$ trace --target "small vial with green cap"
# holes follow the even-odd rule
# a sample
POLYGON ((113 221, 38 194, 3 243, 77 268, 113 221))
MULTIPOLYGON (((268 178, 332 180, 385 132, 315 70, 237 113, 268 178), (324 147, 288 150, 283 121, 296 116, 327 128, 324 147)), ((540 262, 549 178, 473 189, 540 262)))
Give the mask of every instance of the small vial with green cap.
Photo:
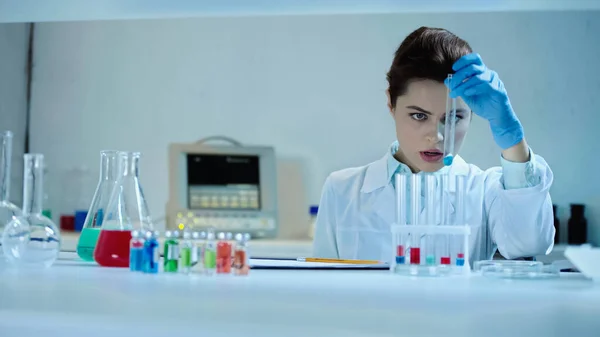
POLYGON ((207 234, 207 238, 204 253, 204 269, 206 274, 211 276, 215 274, 216 270, 216 245, 215 234, 213 230, 209 230, 207 234))
POLYGON ((191 238, 192 236, 190 232, 186 231, 183 234, 183 238, 180 244, 180 271, 187 274, 191 271, 192 263, 192 256, 193 244, 191 238))
POLYGON ((199 232, 195 231, 191 233, 192 246, 191 253, 191 265, 192 269, 195 269, 199 261, 199 251, 197 243, 199 239, 199 232))
POLYGON ((164 268, 164 272, 178 272, 179 251, 178 232, 176 231, 165 231, 164 254, 164 262, 163 266, 164 268))
POLYGON ((202 273, 204 272, 204 252, 207 235, 205 231, 197 232, 192 233, 192 241, 193 245, 192 254, 192 271, 202 273))

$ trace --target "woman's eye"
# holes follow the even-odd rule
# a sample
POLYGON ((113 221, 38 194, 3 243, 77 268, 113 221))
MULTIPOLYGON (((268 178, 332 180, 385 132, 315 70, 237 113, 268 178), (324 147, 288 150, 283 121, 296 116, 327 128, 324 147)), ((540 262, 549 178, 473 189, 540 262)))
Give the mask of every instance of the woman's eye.
POLYGON ((427 119, 427 115, 423 113, 414 113, 410 115, 412 119, 419 121, 422 121, 427 119))
MULTIPOLYGON (((459 123, 461 119, 462 120, 464 117, 461 115, 457 115, 455 116, 456 120, 456 123, 459 123)), ((445 122, 445 117, 442 122, 445 124, 446 120, 445 122)))

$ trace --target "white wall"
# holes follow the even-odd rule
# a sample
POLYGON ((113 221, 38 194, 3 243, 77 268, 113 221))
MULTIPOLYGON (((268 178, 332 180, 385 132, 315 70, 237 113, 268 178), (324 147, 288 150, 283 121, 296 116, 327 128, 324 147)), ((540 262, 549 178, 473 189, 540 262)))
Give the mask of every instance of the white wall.
MULTIPOLYGON (((445 27, 465 38, 481 54, 488 65, 499 72, 509 91, 512 102, 525 127, 528 140, 535 152, 544 156, 553 168, 556 177, 551 196, 560 207, 562 221, 566 224, 568 202, 583 202, 590 206, 587 215, 594 227, 590 233, 595 244, 600 242, 600 180, 591 175, 600 165, 600 159, 592 152, 597 139, 594 135, 599 125, 600 53, 600 12, 454 14, 412 14, 192 19, 39 24, 36 43, 36 64, 33 93, 32 146, 47 155, 56 171, 84 163, 96 170, 99 150, 109 148, 138 150, 144 153, 142 179, 153 215, 162 214, 167 197, 167 144, 171 142, 190 142, 209 135, 222 134, 234 137, 245 143, 274 145, 284 167, 290 163, 300 163, 305 192, 287 189, 286 196, 300 196, 298 200, 284 199, 282 222, 304 224, 307 204, 318 202, 321 185, 329 172, 348 166, 361 165, 381 157, 394 137, 393 126, 385 106, 385 75, 396 47, 409 32, 422 25, 445 27)), ((466 159, 485 168, 499 164, 499 153, 484 122, 475 118, 469 138, 462 154, 466 159)))
POLYGON ((22 202, 23 166, 23 156, 25 144, 26 115, 27 61, 29 34, 29 24, 0 24, 0 130, 9 130, 13 132, 13 151, 12 156, 10 200, 21 208, 22 202))

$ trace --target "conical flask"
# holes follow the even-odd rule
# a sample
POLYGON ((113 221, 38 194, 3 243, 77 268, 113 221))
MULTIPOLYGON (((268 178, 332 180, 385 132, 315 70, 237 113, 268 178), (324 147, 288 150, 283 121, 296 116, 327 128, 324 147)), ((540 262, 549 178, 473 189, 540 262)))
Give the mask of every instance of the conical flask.
POLYGON ((26 267, 50 267, 58 257, 60 249, 60 232, 58 227, 48 218, 42 214, 44 193, 43 189, 44 167, 44 156, 40 154, 24 154, 23 216, 13 217, 12 221, 7 224, 2 235, 2 247, 7 260, 16 265, 26 267))
POLYGON ((12 155, 12 143, 13 135, 11 131, 0 132, 0 237, 1 237, 4 227, 12 220, 14 216, 20 216, 22 213, 20 209, 9 200, 10 190, 12 155))
POLYGON ((100 151, 100 172, 98 184, 84 222, 84 226, 80 235, 77 247, 77 253, 79 257, 86 261, 94 261, 94 252, 104 218, 104 216, 111 194, 122 171, 119 165, 123 163, 119 161, 119 151, 110 150, 100 151))
POLYGON ((94 260, 102 266, 111 267, 129 267, 129 262, 131 230, 138 230, 144 233, 149 230, 153 230, 153 225, 139 179, 139 161, 141 156, 140 152, 120 152, 118 156, 121 170, 121 174, 117 181, 109 199, 101 229, 94 253, 94 260))

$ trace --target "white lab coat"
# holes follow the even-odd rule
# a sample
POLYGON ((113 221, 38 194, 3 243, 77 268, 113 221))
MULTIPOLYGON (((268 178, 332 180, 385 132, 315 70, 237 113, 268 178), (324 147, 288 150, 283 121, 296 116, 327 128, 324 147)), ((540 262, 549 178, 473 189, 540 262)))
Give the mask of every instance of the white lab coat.
MULTIPOLYGON (((448 173, 466 176, 465 182, 467 190, 465 197, 467 223, 472 227, 470 239, 470 265, 479 260, 491 259, 497 249, 507 259, 547 254, 552 250, 554 234, 552 202, 549 193, 554 174, 541 156, 535 156, 535 166, 540 179, 537 185, 525 188, 504 189, 502 167, 494 167, 484 171, 474 165, 467 163, 457 155, 448 173)), ((346 259, 364 259, 390 262, 394 257, 390 227, 395 221, 395 189, 388 176, 387 161, 392 154, 388 151, 384 157, 365 166, 340 170, 329 175, 324 185, 316 221, 313 249, 313 256, 346 259)), ((451 204, 451 217, 455 206, 451 204)))

